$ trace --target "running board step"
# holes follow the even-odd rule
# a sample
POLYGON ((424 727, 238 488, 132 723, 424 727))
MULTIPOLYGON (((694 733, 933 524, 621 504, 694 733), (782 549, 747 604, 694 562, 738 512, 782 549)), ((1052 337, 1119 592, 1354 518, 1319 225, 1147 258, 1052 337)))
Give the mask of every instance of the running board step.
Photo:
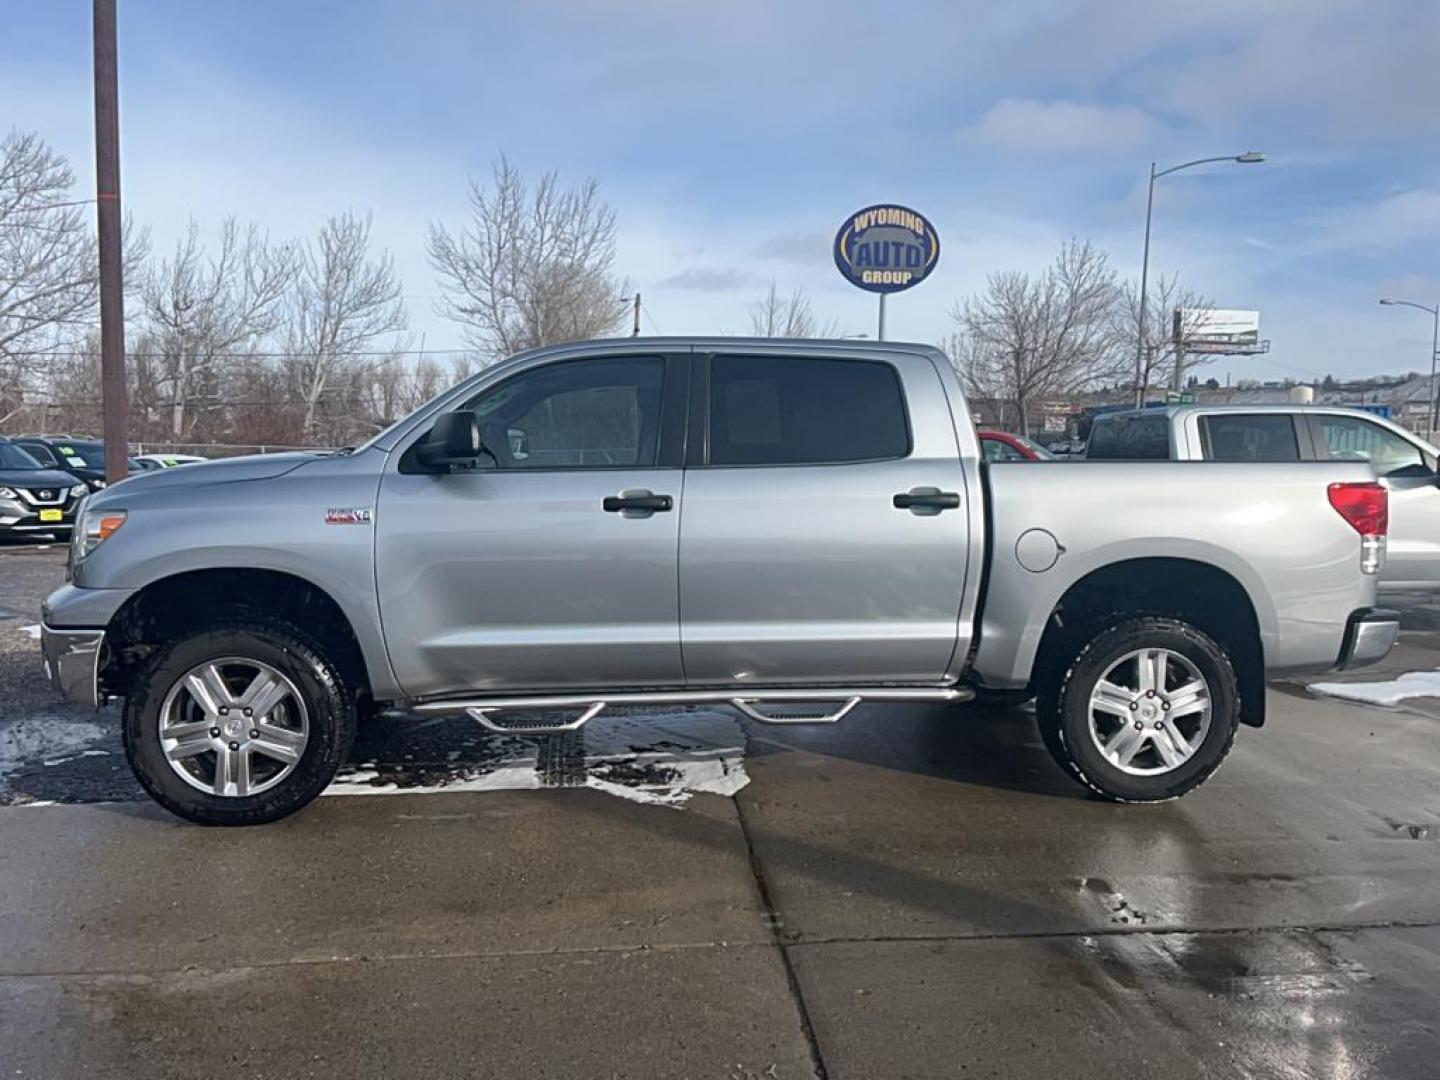
POLYGON ((952 702, 972 699, 973 691, 966 687, 920 688, 893 687, 808 689, 778 688, 737 695, 736 691, 645 691, 625 693, 495 697, 490 698, 427 702, 414 706, 412 712, 423 715, 466 714, 492 732, 519 735, 546 735, 578 731, 608 706, 729 704, 754 721, 770 724, 836 723, 863 702, 952 702))

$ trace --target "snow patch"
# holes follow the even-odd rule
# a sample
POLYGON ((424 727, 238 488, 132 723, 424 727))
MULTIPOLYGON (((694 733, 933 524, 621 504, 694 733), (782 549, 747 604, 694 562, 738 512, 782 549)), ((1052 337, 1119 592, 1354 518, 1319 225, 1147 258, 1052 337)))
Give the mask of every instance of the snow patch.
POLYGON ((327 795, 358 795, 419 794, 462 791, 535 790, 541 786, 540 775, 536 769, 535 759, 490 763, 475 770, 459 770, 429 779, 422 775, 398 777, 386 769, 384 773, 375 768, 363 768, 338 775, 322 794, 327 795))
POLYGON ((17 721, 0 728, 0 777, 26 763, 38 759, 45 760, 47 764, 56 759, 82 756, 80 752, 109 736, 109 729, 98 723, 74 720, 57 716, 41 716, 17 721))
POLYGON ((1410 698, 1419 697, 1440 697, 1440 669, 1432 671, 1420 672, 1407 672, 1392 680, 1368 682, 1336 682, 1308 684, 1308 690, 1314 694, 1369 704, 1392 706, 1410 698))
MULTIPOLYGON (((640 803, 680 808, 698 793, 732 796, 750 782, 744 767, 744 734, 735 717, 709 709, 686 712, 632 712, 599 717, 583 729, 584 767, 583 786, 640 803)), ((509 736, 496 756, 483 761, 460 761, 456 751, 447 752, 444 763, 424 765, 369 763, 343 771, 327 789, 325 795, 412 794, 465 791, 536 790, 546 786, 537 741, 509 736)))

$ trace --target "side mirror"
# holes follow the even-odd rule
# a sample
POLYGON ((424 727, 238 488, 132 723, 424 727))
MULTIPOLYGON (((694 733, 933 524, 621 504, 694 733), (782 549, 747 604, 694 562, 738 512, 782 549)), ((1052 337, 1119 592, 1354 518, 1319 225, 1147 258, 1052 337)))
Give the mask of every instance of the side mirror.
POLYGON ((428 436, 416 449, 416 459, 423 467, 439 472, 447 472, 451 466, 473 460, 483 452, 478 420, 472 411, 463 410, 442 415, 438 417, 428 436))

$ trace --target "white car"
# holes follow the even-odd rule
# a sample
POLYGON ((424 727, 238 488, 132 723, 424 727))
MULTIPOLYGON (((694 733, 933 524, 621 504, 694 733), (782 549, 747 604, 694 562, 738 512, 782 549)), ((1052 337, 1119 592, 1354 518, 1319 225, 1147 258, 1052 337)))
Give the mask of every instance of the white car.
POLYGON ((132 460, 136 462, 141 470, 150 471, 203 462, 209 460, 203 456, 179 454, 143 454, 135 456, 132 460))

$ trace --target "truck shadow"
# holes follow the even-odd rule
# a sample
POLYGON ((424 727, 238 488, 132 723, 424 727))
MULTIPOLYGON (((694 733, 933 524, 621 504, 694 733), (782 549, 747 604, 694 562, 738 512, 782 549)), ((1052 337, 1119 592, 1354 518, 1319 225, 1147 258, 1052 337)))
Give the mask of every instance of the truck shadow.
POLYGON ((985 787, 1086 801, 1090 794, 1053 763, 1041 740, 1030 707, 1005 709, 972 705, 914 705, 880 704, 860 707, 838 725, 786 727, 745 722, 748 737, 747 757, 755 758, 782 751, 801 751, 892 770, 985 787))

